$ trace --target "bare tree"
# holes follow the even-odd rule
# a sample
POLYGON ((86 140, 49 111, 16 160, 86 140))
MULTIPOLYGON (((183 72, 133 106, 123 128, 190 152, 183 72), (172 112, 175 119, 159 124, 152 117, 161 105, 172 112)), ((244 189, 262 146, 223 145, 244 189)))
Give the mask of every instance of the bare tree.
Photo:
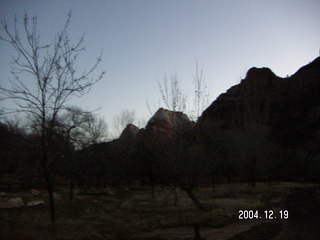
MULTIPOLYGON (((186 192, 189 197, 193 202, 198 209, 202 211, 206 211, 207 209, 199 200, 194 194, 194 190, 200 177, 202 171, 204 171, 203 165, 204 161, 203 152, 202 146, 196 144, 192 145, 186 142, 182 139, 174 139, 166 149, 168 155, 166 159, 167 169, 169 176, 173 182, 175 188, 178 184, 182 190, 186 192)), ((175 201, 177 201, 176 191, 174 188, 175 196, 175 201)))
POLYGON ((194 190, 197 185, 199 179, 202 171, 204 171, 204 156, 202 146, 198 144, 192 144, 180 136, 178 137, 170 137, 160 134, 146 136, 145 144, 138 144, 145 148, 139 152, 149 153, 148 154, 143 161, 142 165, 149 179, 151 186, 153 199, 154 197, 154 192, 155 180, 157 178, 165 183, 172 183, 174 188, 175 204, 178 202, 177 187, 179 187, 186 192, 188 196, 199 210, 206 211, 207 209, 194 194, 194 190))
POLYGON ((77 168, 77 163, 74 149, 75 150, 79 150, 102 141, 106 139, 107 135, 107 124, 103 118, 99 117, 91 112, 85 111, 78 107, 69 107, 63 115, 59 119, 59 126, 61 134, 65 137, 67 141, 73 145, 73 149, 69 149, 66 153, 64 157, 66 158, 68 166, 67 168, 68 176, 70 180, 70 185, 69 198, 72 202, 74 195, 74 188, 78 173, 77 168))
POLYGON ((136 115, 134 110, 129 110, 128 109, 121 111, 119 114, 113 117, 113 124, 114 136, 115 138, 119 136, 127 125, 129 124, 133 124, 134 123, 136 119, 136 115))
POLYGON ((98 143, 104 141, 108 136, 108 127, 106 121, 102 118, 90 111, 86 111, 78 107, 69 107, 61 117, 59 117, 59 126, 62 132, 73 145, 77 149, 81 149, 89 145, 98 143))
POLYGON ((5 119, 4 112, 5 112, 4 109, 0 109, 0 121, 3 121, 5 119))
POLYGON ((82 142, 83 146, 91 144, 95 144, 103 141, 107 139, 108 137, 108 126, 104 118, 93 114, 89 112, 87 115, 86 121, 84 123, 81 127, 82 132, 83 130, 84 140, 86 140, 82 142))
MULTIPOLYGON (((184 93, 179 80, 176 74, 169 77, 165 74, 163 77, 162 82, 158 81, 158 86, 160 93, 162 101, 166 108, 173 111, 178 111, 187 112, 187 97, 184 93)), ((194 92, 193 107, 188 114, 191 119, 196 120, 201 114, 204 109, 208 106, 209 102, 209 92, 208 87, 205 80, 205 76, 204 72, 203 67, 198 65, 200 64, 196 60, 196 65, 195 74, 193 78, 194 92)), ((155 111, 152 110, 158 106, 159 109, 160 104, 153 104, 153 107, 147 100, 146 102, 147 108, 151 115, 153 115, 155 111)))
POLYGON ((186 110, 186 95, 184 94, 177 76, 176 74, 171 76, 170 78, 165 74, 163 77, 163 82, 158 82, 158 85, 162 100, 165 105, 169 110, 185 112, 186 110))
POLYGON ((65 109, 67 104, 71 97, 77 96, 81 96, 87 93, 93 85, 103 77, 104 72, 102 72, 96 77, 91 77, 92 73, 96 70, 101 60, 101 54, 91 68, 87 71, 78 74, 76 66, 80 52, 85 50, 83 44, 84 40, 83 36, 73 44, 67 32, 70 24, 71 12, 69 12, 67 19, 61 31, 57 32, 54 38, 49 44, 41 44, 36 15, 30 19, 26 13, 23 20, 25 40, 21 39, 17 26, 18 22, 16 18, 14 20, 14 26, 11 30, 6 21, 1 21, 1 40, 11 45, 15 53, 12 59, 13 61, 12 72, 14 79, 10 81, 10 88, 0 88, 2 99, 12 99, 18 107, 10 112, 22 112, 31 114, 34 118, 38 120, 40 132, 41 142, 39 149, 41 154, 40 163, 49 197, 51 222, 55 223, 55 208, 53 190, 54 184, 54 175, 50 168, 50 162, 55 159, 49 157, 49 150, 52 140, 53 133, 58 114, 65 109), (31 77, 33 82, 27 82, 27 76, 31 77))
POLYGON ((208 105, 209 103, 209 92, 208 87, 205 80, 205 76, 203 68, 203 66, 199 66, 199 64, 197 60, 196 63, 196 70, 194 78, 193 76, 194 92, 194 101, 193 103, 194 107, 191 113, 192 119, 197 120, 208 105))

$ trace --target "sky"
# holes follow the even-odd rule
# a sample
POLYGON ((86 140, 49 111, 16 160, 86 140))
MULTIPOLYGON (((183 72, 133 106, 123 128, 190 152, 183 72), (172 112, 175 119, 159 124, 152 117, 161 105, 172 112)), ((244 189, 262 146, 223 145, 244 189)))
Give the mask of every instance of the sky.
MULTIPOLYGON (((55 33, 61 29, 66 19, 68 11, 73 11, 69 33, 71 39, 75 41, 84 33, 86 50, 80 55, 78 69, 84 69, 93 64, 99 54, 103 50, 103 60, 96 73, 102 70, 106 71, 105 77, 93 87, 88 94, 80 98, 75 98, 69 103, 90 110, 100 109, 99 114, 104 117, 110 125, 114 116, 126 109, 135 111, 138 120, 147 120, 151 117, 146 106, 146 101, 156 106, 160 97, 158 83, 166 75, 176 74, 189 101, 189 108, 192 104, 193 92, 192 84, 197 60, 203 68, 209 89, 211 102, 245 77, 247 70, 253 67, 268 67, 277 75, 283 77, 291 75, 320 55, 320 0, 219 0, 107 0, 103 1, 93 0, 0 0, 0 19, 5 19, 11 27, 15 16, 21 21, 25 12, 30 16, 37 16, 41 39, 44 43, 52 41, 55 33)), ((0 40, 0 85, 7 87, 10 76, 11 56, 14 53, 11 46, 0 40)), ((0 102, 1 108, 11 103, 0 102)))

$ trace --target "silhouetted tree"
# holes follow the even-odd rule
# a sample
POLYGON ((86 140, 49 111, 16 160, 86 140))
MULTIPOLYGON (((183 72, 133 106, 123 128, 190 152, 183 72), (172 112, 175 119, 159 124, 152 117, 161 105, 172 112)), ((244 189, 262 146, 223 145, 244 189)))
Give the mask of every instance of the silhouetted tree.
POLYGON ((99 117, 91 112, 85 111, 78 107, 69 107, 61 117, 59 117, 59 124, 58 122, 59 131, 64 137, 73 147, 67 150, 64 156, 67 162, 68 170, 67 170, 70 181, 70 187, 69 198, 72 202, 74 196, 73 192, 76 179, 79 174, 77 160, 77 155, 75 151, 83 149, 84 147, 88 147, 89 145, 98 143, 107 138, 107 125, 104 119, 99 117))
POLYGON ((14 20, 14 26, 12 31, 4 19, 1 23, 1 40, 11 45, 14 51, 12 72, 14 79, 10 80, 11 88, 0 88, 3 99, 11 99, 16 103, 17 107, 14 111, 29 113, 36 119, 39 124, 41 143, 39 147, 41 154, 40 163, 49 197, 51 222, 55 223, 55 207, 53 191, 54 183, 54 179, 52 169, 50 168, 53 158, 49 156, 49 150, 52 143, 55 124, 59 113, 65 109, 68 102, 73 96, 80 96, 87 93, 93 85, 103 77, 104 72, 94 78, 90 78, 91 74, 95 71, 101 61, 101 57, 99 57, 93 66, 87 71, 79 74, 76 69, 79 53, 85 50, 83 46, 84 37, 82 36, 78 41, 73 44, 68 34, 68 29, 71 17, 71 12, 69 12, 67 19, 61 31, 57 32, 53 40, 46 44, 40 43, 40 36, 37 21, 37 17, 29 18, 26 13, 23 20, 25 39, 21 39, 17 27, 17 19, 14 20), (28 81, 28 74, 33 80, 32 84, 28 81))
POLYGON ((194 189, 198 186, 199 180, 203 175, 205 159, 204 150, 202 145, 188 142, 182 139, 179 139, 170 144, 170 147, 174 147, 174 152, 170 154, 173 158, 171 164, 169 162, 169 166, 175 169, 173 176, 175 180, 177 180, 178 184, 182 190, 184 190, 195 205, 198 209, 202 211, 206 211, 207 209, 199 200, 194 193, 194 189))
MULTIPOLYGON (((206 84, 204 71, 202 66, 199 66, 198 61, 196 61, 195 75, 193 77, 194 93, 193 104, 192 102, 193 107, 187 109, 187 96, 184 92, 180 82, 176 74, 172 75, 169 77, 165 74, 162 79, 163 80, 158 82, 158 86, 162 102, 167 109, 174 111, 188 112, 189 118, 196 121, 204 109, 208 106, 209 102, 209 93, 207 84, 206 84)), ((151 105, 148 100, 146 102, 147 107, 150 114, 153 115, 155 111, 160 107, 160 101, 156 104, 151 105)))
POLYGON ((202 66, 200 67, 198 63, 198 61, 196 61, 196 65, 195 76, 193 77, 194 91, 194 100, 193 105, 194 105, 193 109, 190 114, 195 121, 197 120, 208 105, 209 103, 209 92, 208 87, 205 81, 205 76, 204 71, 202 66))
POLYGON ((174 136, 169 136, 160 132, 155 132, 152 134, 146 134, 146 135, 142 143, 138 143, 139 147, 141 165, 144 174, 149 180, 152 191, 152 195, 154 198, 154 187, 159 182, 166 183, 164 184, 170 183, 174 185, 175 195, 175 203, 177 200, 176 187, 179 187, 184 190, 199 210, 203 211, 207 210, 194 194, 194 188, 196 187, 204 169, 204 162, 205 162, 203 145, 195 144, 191 141, 189 132, 186 129, 184 133, 179 133, 174 136))
POLYGON ((184 94, 179 81, 177 75, 173 75, 169 78, 166 74, 163 76, 163 80, 162 83, 158 82, 159 89, 163 103, 169 110, 185 112, 186 110, 186 95, 184 94))
MULTIPOLYGON (((23 129, 19 126, 19 122, 10 120, 3 121, 5 122, 0 122, 0 149, 1 147, 0 156, 0 163, 1 167, 0 172, 0 179, 5 174, 15 174, 20 171, 22 173, 26 168, 24 167, 25 161, 27 157, 26 150, 28 147, 28 141, 27 136, 23 129)), ((25 174, 21 174, 20 179, 26 176, 25 174)))
POLYGON ((132 124, 134 123, 136 119, 136 115, 134 110, 129 110, 127 109, 122 111, 117 115, 113 117, 113 119, 112 124, 113 122, 114 138, 115 138, 119 137, 122 132, 128 124, 132 124))

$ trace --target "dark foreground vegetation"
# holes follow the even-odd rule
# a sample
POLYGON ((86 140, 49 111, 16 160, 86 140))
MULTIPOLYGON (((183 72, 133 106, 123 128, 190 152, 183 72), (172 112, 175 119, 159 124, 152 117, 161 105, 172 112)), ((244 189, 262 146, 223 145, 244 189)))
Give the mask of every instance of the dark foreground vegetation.
MULTIPOLYGON (((58 222, 55 226, 51 226, 47 212, 47 200, 44 205, 7 209, 1 209, 0 222, 0 235, 1 239, 194 239, 194 226, 200 226, 200 234, 207 239, 230 239, 234 240, 251 239, 272 239, 280 234, 285 225, 289 220, 282 222, 278 220, 268 221, 259 219, 249 220, 238 220, 239 209, 258 209, 262 211, 266 209, 282 209, 285 205, 285 197, 292 192, 298 192, 302 189, 314 186, 310 184, 284 183, 258 183, 254 189, 245 184, 222 184, 217 186, 214 192, 209 188, 197 188, 195 192, 202 203, 206 205, 208 211, 202 212, 197 209, 187 195, 182 191, 178 189, 178 203, 175 202, 173 189, 166 187, 155 189, 155 198, 153 199, 148 188, 114 189, 109 188, 86 191, 77 189, 75 200, 71 203, 68 198, 68 189, 58 186, 55 193, 57 201, 58 222)), ((8 193, 8 197, 21 197, 26 201, 32 198, 47 198, 44 193, 36 197, 30 196, 30 191, 13 191, 8 193)), ((295 209, 290 209, 293 216, 295 209)))

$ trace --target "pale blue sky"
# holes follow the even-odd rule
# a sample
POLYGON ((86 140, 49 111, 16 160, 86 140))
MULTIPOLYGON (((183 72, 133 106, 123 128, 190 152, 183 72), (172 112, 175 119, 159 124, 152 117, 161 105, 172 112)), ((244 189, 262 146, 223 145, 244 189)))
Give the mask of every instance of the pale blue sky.
MULTIPOLYGON (((245 76, 247 70, 252 67, 269 67, 279 76, 291 75, 299 68, 319 56, 320 42, 320 0, 227 0, 223 1, 205 0, 116 0, 112 1, 82 0, 52 1, 0 0, 0 16, 10 24, 15 16, 21 19, 24 13, 38 16, 40 30, 44 40, 50 40, 62 26, 70 8, 73 15, 69 34, 76 39, 85 31, 87 51, 80 58, 79 66, 84 67, 93 62, 103 48, 104 56, 100 69, 107 71, 105 78, 95 86, 89 94, 79 99, 75 99, 71 102, 87 109, 102 108, 100 112, 109 120, 123 109, 134 109, 138 117, 148 119, 149 115, 145 104, 147 98, 152 102, 156 102, 160 97, 157 83, 165 73, 170 74, 176 73, 190 99, 192 95, 192 78, 194 74, 196 58, 204 66, 212 100, 238 82, 245 76)), ((4 42, 0 42, 0 81, 5 87, 10 74, 10 57, 12 50, 4 42)))

